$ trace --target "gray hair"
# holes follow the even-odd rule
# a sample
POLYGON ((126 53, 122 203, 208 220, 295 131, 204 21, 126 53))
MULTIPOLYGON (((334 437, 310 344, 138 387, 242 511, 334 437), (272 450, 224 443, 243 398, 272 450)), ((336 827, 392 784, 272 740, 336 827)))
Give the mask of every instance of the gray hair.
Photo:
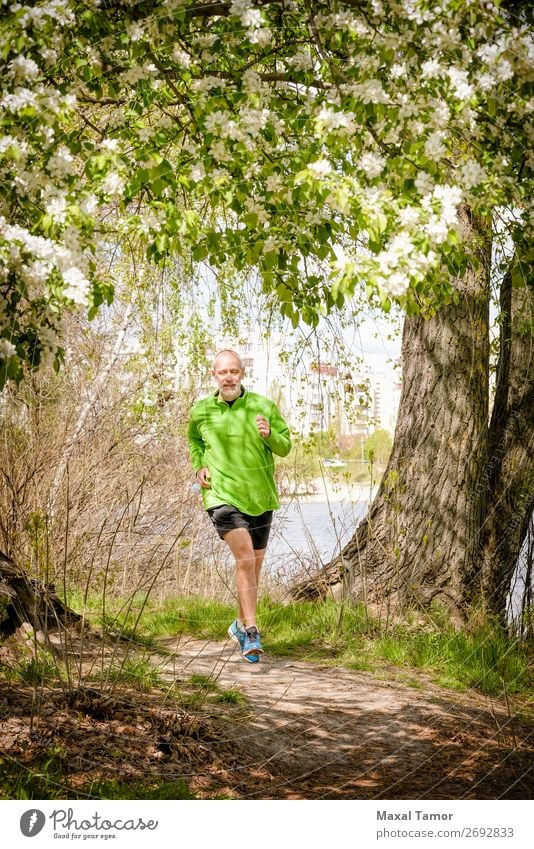
POLYGON ((215 356, 213 363, 213 369, 215 369, 215 365, 217 360, 221 355, 225 354, 229 354, 233 356, 238 362, 241 369, 245 368, 244 367, 242 361, 239 355, 234 350, 230 349, 221 349, 215 356))

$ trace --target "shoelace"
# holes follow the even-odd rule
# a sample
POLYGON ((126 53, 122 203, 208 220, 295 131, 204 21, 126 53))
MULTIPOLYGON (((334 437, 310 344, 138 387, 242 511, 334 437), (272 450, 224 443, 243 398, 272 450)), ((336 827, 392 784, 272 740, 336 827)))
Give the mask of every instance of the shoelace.
POLYGON ((246 633, 250 641, 255 641, 259 639, 259 632, 257 628, 253 626, 250 628, 246 629, 246 633))

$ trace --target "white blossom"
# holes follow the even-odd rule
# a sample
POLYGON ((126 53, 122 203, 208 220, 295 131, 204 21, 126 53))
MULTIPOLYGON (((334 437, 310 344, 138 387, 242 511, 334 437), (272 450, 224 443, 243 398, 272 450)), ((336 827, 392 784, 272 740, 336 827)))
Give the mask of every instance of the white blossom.
POLYGON ((264 47, 268 45, 272 42, 272 33, 269 27, 262 27, 258 28, 249 28, 247 31, 247 38, 252 44, 256 44, 261 47, 264 47))
POLYGON ((244 129, 248 135, 255 137, 260 131, 266 127, 270 114, 268 109, 257 109, 248 108, 240 110, 239 117, 244 129))
POLYGON ((369 179, 372 179, 378 176, 383 170, 386 163, 386 159, 375 153, 370 152, 363 154, 358 163, 360 169, 364 171, 369 179))
POLYGON ((99 148, 105 150, 111 151, 113 152, 117 151, 120 147, 120 143, 119 139, 115 138, 106 138, 99 144, 99 148))
POLYGON ((376 79, 367 79, 364 82, 347 86, 353 96, 359 99, 364 103, 389 103, 389 98, 380 81, 376 79))
POLYGON ((4 154, 9 148, 18 149, 19 145, 18 140, 10 135, 6 135, 1 137, 0 138, 0 155, 4 154))
POLYGON ((280 247, 279 243, 277 239, 271 236, 270 236, 264 241, 262 251, 265 254, 274 251, 278 250, 280 247))
POLYGON ((262 26, 263 18, 261 11, 255 8, 254 7, 250 0, 232 0, 230 7, 230 14, 239 17, 243 26, 247 28, 258 28, 262 26))
POLYGON ((61 224, 65 222, 67 209, 67 199, 64 193, 57 193, 51 194, 45 203, 45 211, 51 216, 55 223, 61 224))
POLYGON ((155 130, 151 127, 144 127, 138 130, 138 136, 140 141, 145 142, 149 141, 154 135, 155 130))
POLYGON ((31 285, 38 286, 45 282, 50 275, 53 269, 53 265, 51 262, 47 261, 36 260, 36 261, 26 264, 21 267, 21 272, 26 282, 31 285))
POLYGON ((405 294, 409 287, 409 278, 406 272, 397 271, 381 280, 381 286, 387 294, 395 297, 399 297, 405 294))
POLYGON ((419 115, 419 110, 416 102, 412 95, 404 92, 398 99, 399 107, 399 118, 409 118, 415 115, 419 115))
POLYGON ((448 224, 455 224, 457 221, 458 208, 462 200, 462 191, 458 186, 442 185, 436 185, 433 194, 433 200, 439 201, 441 205, 441 219, 448 224))
POLYGON ((80 270, 79 268, 73 266, 65 271, 62 276, 65 284, 67 284, 64 290, 64 296, 81 305, 87 305, 90 291, 90 282, 80 270))
POLYGON ((391 66, 390 73, 392 79, 398 79, 406 76, 407 70, 406 64, 402 63, 395 63, 391 66))
POLYGON ((45 167, 52 177, 60 178, 71 175, 75 172, 75 168, 74 157, 68 148, 64 145, 60 145, 48 160, 45 167))
POLYGON ((16 113, 28 107, 37 107, 37 98, 35 92, 25 87, 19 86, 11 93, 6 93, 0 102, 0 106, 12 113, 16 113))
POLYGON ((497 79, 502 82, 506 81, 510 79, 514 76, 514 72, 511 64, 508 60, 503 58, 497 64, 493 69, 493 73, 497 79))
POLYGON ((231 161, 232 157, 227 150, 225 146, 223 141, 219 139, 211 145, 210 149, 210 153, 213 158, 220 162, 231 161))
POLYGON ((421 64, 421 73, 424 78, 438 78, 444 75, 444 69, 437 59, 431 59, 421 64))
POLYGON ((433 109, 431 116, 433 126, 441 129, 448 124, 451 115, 449 106, 444 100, 436 100, 431 103, 433 109))
POLYGON ((469 82, 467 72, 461 68, 452 67, 448 69, 449 80, 454 93, 459 100, 467 100, 473 95, 473 87, 469 82))
POLYGON ((444 144, 445 133, 441 131, 435 131, 429 135, 425 141, 424 147, 425 155, 430 158, 438 158, 444 156, 448 150, 444 144))
POLYGON ((323 177, 330 173, 331 169, 331 165, 326 159, 322 159, 311 163, 307 166, 308 170, 313 172, 317 177, 323 177))
POLYGON ((161 223, 159 218, 155 211, 151 209, 140 215, 139 219, 141 232, 148 234, 159 229, 161 223))
POLYGON ((38 50, 40 54, 48 65, 57 63, 58 55, 57 51, 52 48, 46 47, 42 47, 38 50))
POLYGON ((284 183, 280 175, 276 173, 268 176, 266 180, 266 188, 268 192, 276 192, 283 188, 284 183))
POLYGON ((484 62, 489 65, 495 64, 497 59, 501 54, 502 51, 500 46, 496 44, 484 44, 477 49, 476 53, 480 59, 484 62))
POLYGON ((260 75, 255 71, 251 67, 244 72, 242 79, 242 83, 244 87, 248 92, 253 93, 257 93, 261 91, 263 86, 260 75))
POLYGON ((202 162, 197 162, 193 167, 190 172, 189 176, 192 181, 197 182, 201 181, 205 176, 205 170, 204 166, 202 162))
POLYGON ((152 64, 138 65, 133 65, 121 74, 121 80, 128 85, 134 85, 141 80, 152 78, 154 76, 158 73, 156 66, 152 64))
POLYGON ((231 120, 231 116, 229 112, 220 110, 215 110, 207 115, 204 121, 205 129, 210 133, 216 133, 231 120))
POLYGON ((400 210, 397 217, 402 227, 409 228, 416 224, 419 220, 420 214, 418 209, 412 206, 408 206, 400 210))
POLYGON ((127 34, 131 41, 136 42, 140 40, 145 37, 145 33, 144 29, 142 25, 138 23, 131 23, 126 29, 127 34))
POLYGON ((221 126, 219 133, 222 138, 230 139, 236 141, 244 141, 247 135, 241 127, 237 123, 235 120, 231 119, 228 122, 221 126))
POLYGON ((475 160, 469 160, 460 168, 459 175, 459 183, 468 190, 476 187, 486 180, 488 176, 484 168, 481 167, 475 160))
POLYGON ((95 212, 98 207, 99 203, 98 198, 93 194, 89 194, 81 201, 80 206, 81 211, 85 214, 90 216, 95 212))
POLYGON ((117 172, 112 171, 107 174, 102 182, 102 191, 106 194, 112 196, 120 195, 123 191, 125 184, 124 178, 117 172))
POLYGON ((0 338, 0 357, 7 359, 16 354, 16 349, 14 345, 8 340, 4 338, 0 338))
POLYGON ((60 0, 49 0, 44 5, 32 7, 23 6, 24 14, 21 19, 21 23, 25 28, 31 25, 39 29, 46 23, 45 19, 48 17, 54 20, 61 26, 69 26, 75 22, 75 18, 73 10, 69 8, 67 3, 60 0))
POLYGON ((267 224, 270 220, 267 212, 263 206, 258 201, 250 197, 245 200, 244 206, 248 213, 255 214, 260 224, 267 224))
POLYGON ((225 89, 226 85, 226 80, 212 75, 208 75, 193 81, 191 86, 194 91, 202 93, 217 88, 225 89))
POLYGON ((496 81, 493 75, 489 73, 479 74, 476 81, 478 88, 484 91, 489 91, 493 89, 496 85, 496 81))
POLYGON ((431 176, 427 173, 423 171, 419 171, 414 182, 417 190, 422 196, 426 195, 432 191, 434 187, 434 182, 431 176))
POLYGON ((439 244, 445 242, 448 236, 449 228, 447 222, 438 216, 436 215, 431 215, 428 221, 424 226, 424 231, 434 243, 439 244))
POLYGON ((15 78, 25 80, 32 80, 39 75, 39 68, 37 64, 33 59, 24 57, 23 55, 19 55, 9 63, 8 68, 11 73, 15 78))
POLYGON ((174 47, 172 54, 173 58, 181 67, 185 68, 189 68, 191 64, 191 59, 190 55, 186 52, 178 45, 174 47))
POLYGON ((353 113, 336 110, 329 106, 321 109, 317 117, 317 124, 320 130, 324 128, 327 132, 338 129, 344 129, 348 134, 352 134, 356 131, 356 127, 353 113))

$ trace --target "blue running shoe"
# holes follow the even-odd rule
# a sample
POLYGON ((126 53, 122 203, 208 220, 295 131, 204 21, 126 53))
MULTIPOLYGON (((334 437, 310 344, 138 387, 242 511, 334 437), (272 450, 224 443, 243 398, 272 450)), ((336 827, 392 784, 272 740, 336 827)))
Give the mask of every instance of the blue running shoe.
POLYGON ((259 660, 259 654, 254 654, 244 655, 243 652, 246 636, 247 636, 246 631, 238 626, 237 620, 234 620, 228 628, 228 634, 240 647, 243 660, 250 663, 257 663, 259 660))
POLYGON ((261 643, 259 630, 254 626, 246 629, 245 634, 244 642, 242 650, 243 658, 249 661, 252 657, 256 657, 256 663, 259 659, 259 656, 263 653, 263 649, 261 643))

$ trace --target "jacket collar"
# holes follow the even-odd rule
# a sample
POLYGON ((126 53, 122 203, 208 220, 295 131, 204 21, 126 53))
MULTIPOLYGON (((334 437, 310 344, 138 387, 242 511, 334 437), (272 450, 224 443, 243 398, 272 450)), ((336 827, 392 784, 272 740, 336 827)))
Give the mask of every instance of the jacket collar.
MULTIPOLYGON (((221 398, 217 389, 213 396, 215 401, 219 404, 223 405, 228 405, 228 402, 221 398)), ((242 384, 241 390, 241 394, 233 401, 237 402, 244 399, 248 393, 247 389, 242 384)))

